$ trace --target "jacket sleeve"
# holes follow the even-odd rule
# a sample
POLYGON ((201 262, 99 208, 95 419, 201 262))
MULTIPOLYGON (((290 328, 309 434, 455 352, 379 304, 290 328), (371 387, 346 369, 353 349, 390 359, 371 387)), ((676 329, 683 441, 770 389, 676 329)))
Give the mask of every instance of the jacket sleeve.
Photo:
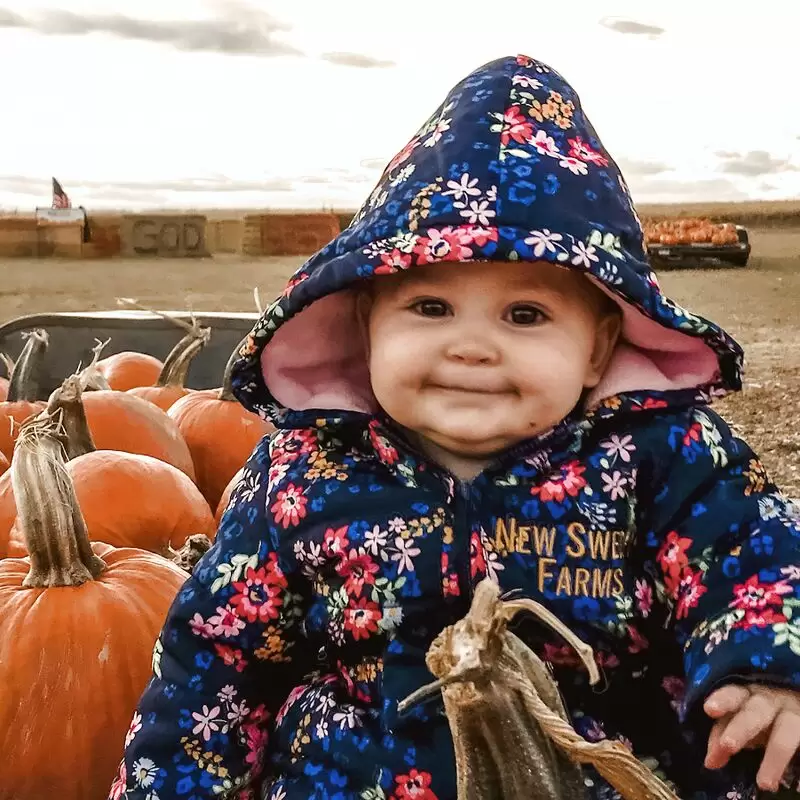
POLYGON ((642 517, 658 593, 668 607, 672 628, 684 650, 686 690, 680 713, 683 720, 722 682, 759 680, 800 689, 800 507, 782 497, 753 451, 733 434, 722 419, 707 408, 696 408, 667 427, 669 456, 651 475, 653 495, 642 517))
POLYGON ((270 723, 286 699, 293 680, 298 683, 305 665, 304 638, 300 635, 299 576, 291 575, 282 563, 271 536, 268 504, 269 440, 266 436, 253 452, 220 523, 216 541, 176 596, 153 652, 153 675, 141 698, 125 741, 125 754, 109 796, 113 800, 143 800, 147 798, 197 800, 209 798, 250 796, 247 788, 259 774, 264 760, 270 723))

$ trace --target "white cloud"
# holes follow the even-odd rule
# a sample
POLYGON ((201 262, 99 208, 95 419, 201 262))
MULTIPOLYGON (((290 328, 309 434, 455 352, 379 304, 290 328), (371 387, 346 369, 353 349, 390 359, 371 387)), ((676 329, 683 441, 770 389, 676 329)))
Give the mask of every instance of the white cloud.
POLYGON ((573 0, 542 37, 542 4, 520 4, 511 19, 480 2, 453 2, 406 0, 400 7, 359 0, 336 4, 323 0, 200 3, 193 0, 0 0, 3 10, 28 20, 59 11, 50 21, 91 21, 93 34, 43 35, 21 26, 0 28, 0 72, 4 77, 4 120, 0 175, 22 175, 39 180, 34 190, 0 188, 0 205, 47 203, 49 177, 54 174, 86 204, 104 202, 111 192, 132 193, 131 183, 151 183, 158 202, 182 203, 188 195, 217 204, 287 204, 359 204, 380 169, 440 101, 449 87, 477 65, 502 55, 526 52, 554 66, 574 84, 601 139, 622 167, 638 199, 777 195, 800 194, 800 173, 774 170, 778 162, 800 160, 800 104, 796 103, 795 29, 800 10, 779 0, 763 0, 745 17, 721 0, 675 0, 643 12, 639 0, 573 0), (202 192, 188 192, 190 176, 207 181, 202 192), (134 38, 121 36, 132 20, 144 26, 134 38), (289 182, 290 191, 268 192, 269 181, 289 182), (213 176, 221 176, 240 190, 220 191, 213 176), (654 28, 638 36, 631 22, 654 28), (719 152, 742 154, 742 158, 720 159, 719 152), (209 20, 225 21, 213 32, 209 20))

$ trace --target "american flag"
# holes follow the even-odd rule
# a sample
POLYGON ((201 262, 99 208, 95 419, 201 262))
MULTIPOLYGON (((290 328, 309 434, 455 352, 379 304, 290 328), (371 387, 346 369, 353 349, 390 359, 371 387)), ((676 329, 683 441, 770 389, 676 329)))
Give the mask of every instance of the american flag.
POLYGON ((67 209, 71 208, 71 202, 63 188, 54 176, 52 179, 53 193, 52 208, 57 209, 67 209))

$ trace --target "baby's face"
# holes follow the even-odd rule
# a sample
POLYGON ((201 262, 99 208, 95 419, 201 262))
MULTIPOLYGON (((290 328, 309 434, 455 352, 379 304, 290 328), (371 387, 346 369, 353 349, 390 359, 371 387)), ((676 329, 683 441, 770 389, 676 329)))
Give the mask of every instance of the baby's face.
POLYGON ((609 360, 619 325, 616 315, 608 314, 600 291, 579 273, 547 263, 483 263, 425 266, 374 281, 374 292, 366 315, 372 388, 378 401, 388 415, 414 434, 447 466, 448 458, 482 460, 520 441, 550 429, 571 412, 585 389, 597 385, 609 360))

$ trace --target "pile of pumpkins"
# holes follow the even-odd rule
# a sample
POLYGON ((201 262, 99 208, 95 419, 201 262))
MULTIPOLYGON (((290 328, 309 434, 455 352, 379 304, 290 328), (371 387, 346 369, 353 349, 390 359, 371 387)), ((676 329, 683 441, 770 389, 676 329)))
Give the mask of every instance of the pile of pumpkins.
POLYGON ((738 241, 736 226, 730 223, 715 223, 706 218, 681 218, 666 220, 648 220, 644 222, 645 243, 650 244, 675 245, 708 244, 717 246, 728 245, 735 245, 738 241))
POLYGON ((145 353, 123 352, 104 358, 99 346, 90 365, 67 377, 46 401, 39 399, 35 376, 50 341, 44 329, 29 332, 16 364, 5 359, 10 375, 0 383, 0 688, 0 750, 4 755, 0 797, 27 800, 56 797, 62 800, 105 800, 124 750, 125 737, 139 698, 150 676, 153 647, 172 603, 200 555, 208 549, 240 471, 256 444, 273 427, 244 409, 232 396, 227 368, 217 390, 189 390, 184 384, 190 361, 209 341, 210 329, 175 320, 186 328, 185 335, 163 362, 145 353))

